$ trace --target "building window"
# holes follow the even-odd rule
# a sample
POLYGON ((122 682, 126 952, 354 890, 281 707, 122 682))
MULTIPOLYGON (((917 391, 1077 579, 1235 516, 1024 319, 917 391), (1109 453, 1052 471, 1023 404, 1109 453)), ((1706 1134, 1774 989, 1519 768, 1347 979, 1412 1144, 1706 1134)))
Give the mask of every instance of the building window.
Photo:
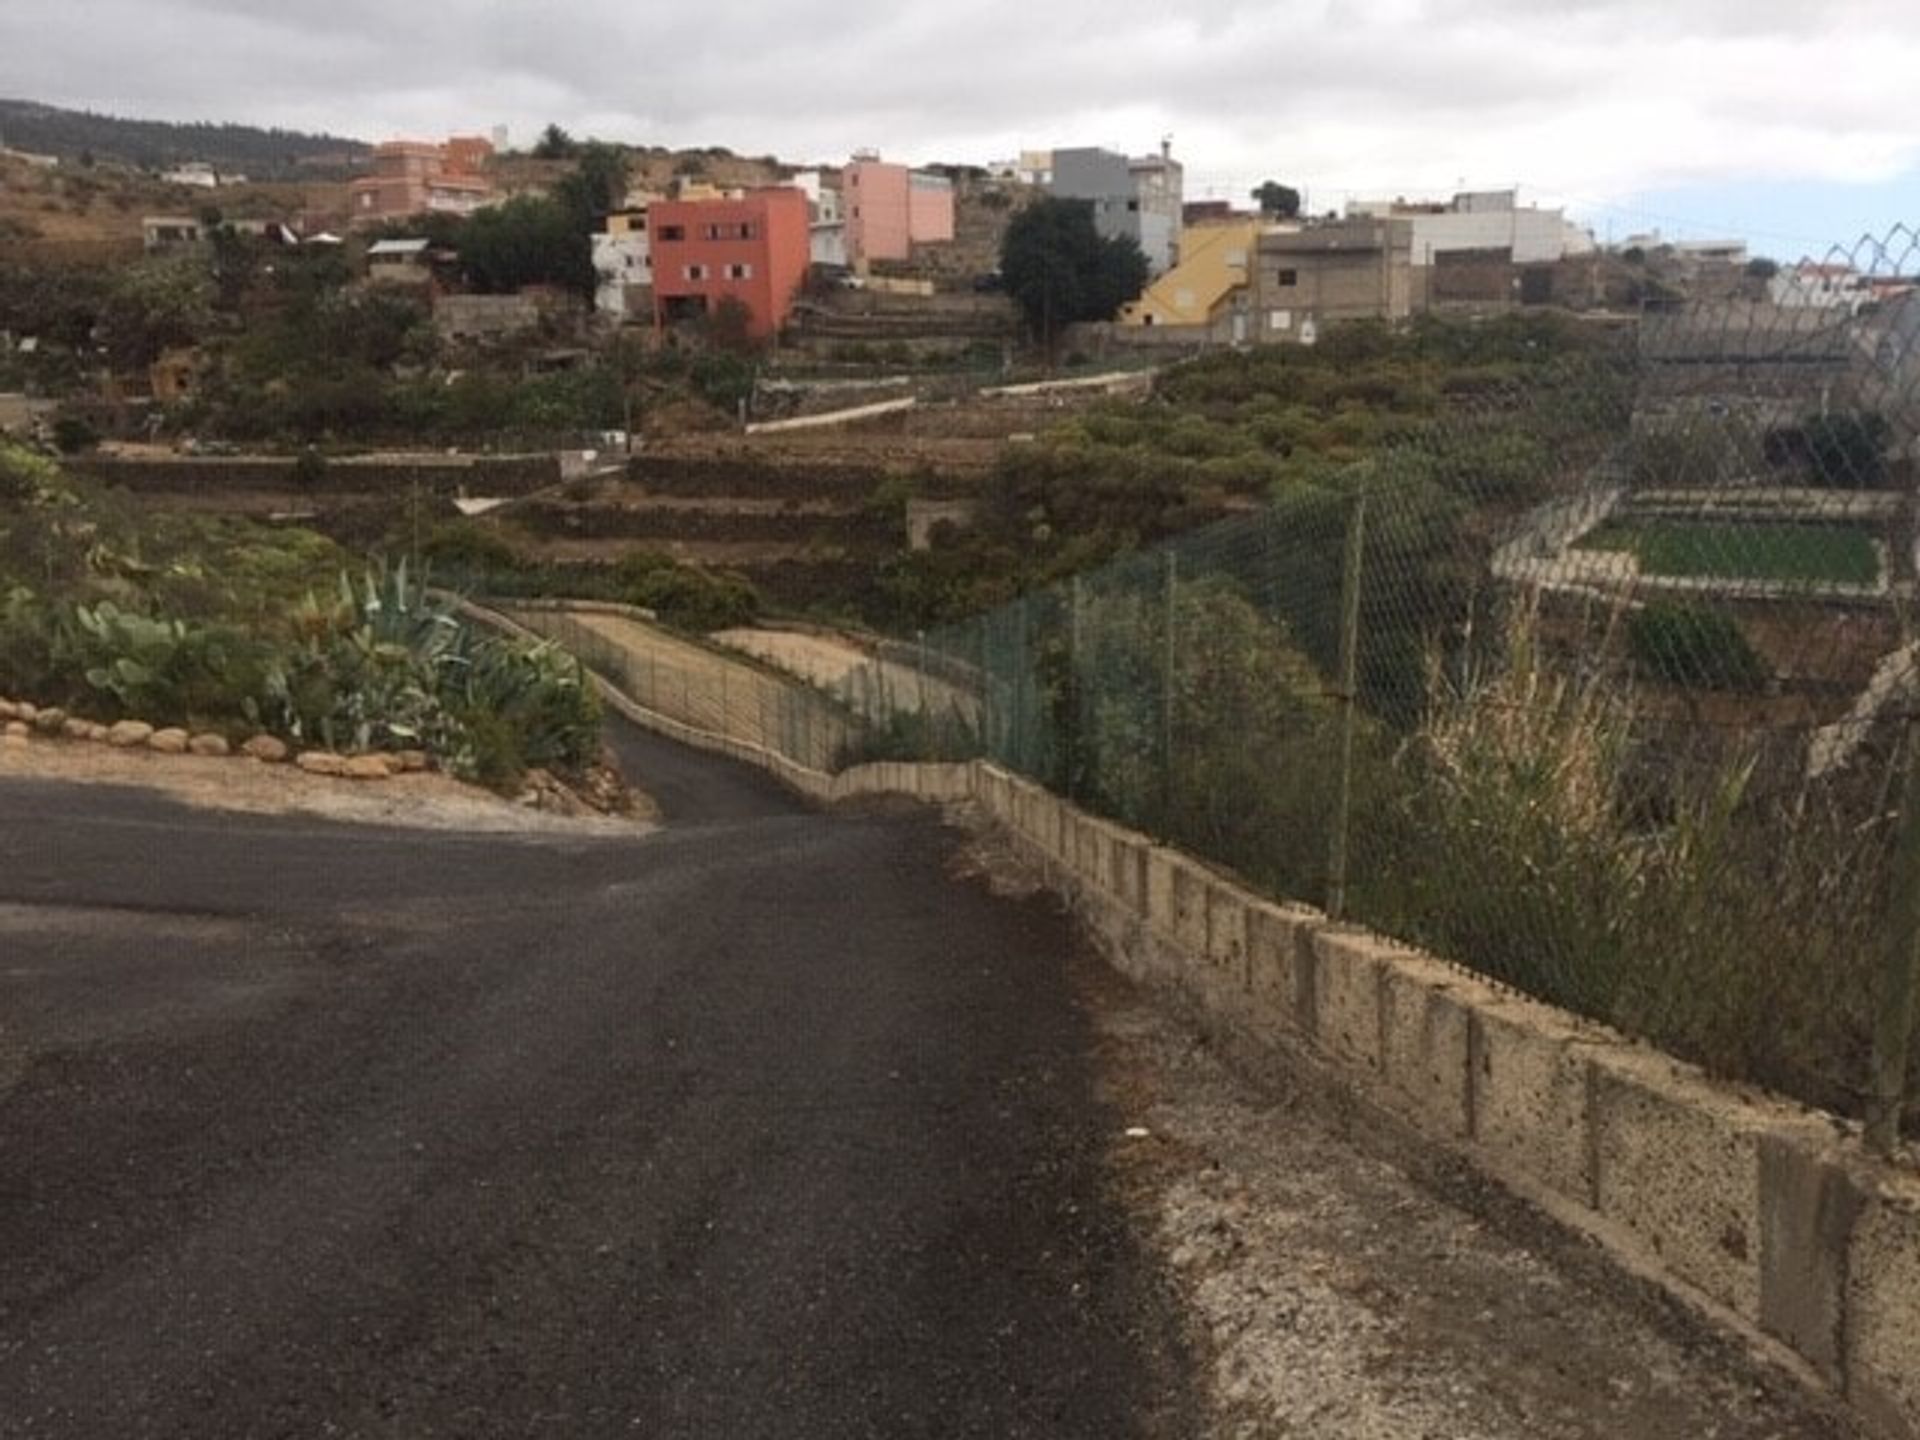
POLYGON ((683 267, 683 277, 689 281, 702 281, 708 279, 708 267, 703 264, 691 264, 683 267))
POLYGON ((1276 278, 1276 284, 1281 287, 1295 287, 1298 282, 1298 273, 1296 269, 1284 268, 1277 271, 1276 278))
POLYGON ((738 238, 745 240, 755 239, 757 227, 752 222, 742 222, 738 228, 738 238))
POLYGON ((733 280, 744 280, 752 278, 752 265, 743 263, 732 263, 725 267, 726 278, 733 280))
POLYGON ((663 241, 672 242, 684 241, 685 237, 685 230, 683 225, 667 225, 660 228, 659 236, 663 241))

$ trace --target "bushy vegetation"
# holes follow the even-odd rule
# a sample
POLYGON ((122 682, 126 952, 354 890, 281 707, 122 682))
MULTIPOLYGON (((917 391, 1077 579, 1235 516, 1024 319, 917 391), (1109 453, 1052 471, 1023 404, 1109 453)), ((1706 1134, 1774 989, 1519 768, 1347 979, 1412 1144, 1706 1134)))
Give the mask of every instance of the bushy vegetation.
POLYGON ((247 522, 136 514, 66 478, 53 463, 16 448, 0 446, 0 689, 104 721, 126 717, 229 734, 272 733, 299 744, 344 750, 423 749, 454 774, 506 786, 530 765, 577 771, 598 753, 597 704, 577 665, 550 646, 515 643, 475 630, 402 566, 358 568, 325 539, 302 530, 266 530, 247 522))
MULTIPOLYGON (((879 575, 868 619, 887 628, 922 628, 986 610, 1017 595, 1200 525, 1250 501, 1272 504, 1274 544, 1289 546, 1299 596, 1326 595, 1327 565, 1336 565, 1352 496, 1368 486, 1389 497, 1368 540, 1367 573, 1392 577, 1398 599, 1384 592, 1366 599, 1374 645, 1365 682, 1376 699, 1393 690, 1402 712, 1416 703, 1426 630, 1463 625, 1470 595, 1461 580, 1501 527, 1595 462, 1625 423, 1629 402, 1611 342, 1551 316, 1522 315, 1478 325, 1422 320, 1401 333, 1371 323, 1335 327, 1314 347, 1272 346, 1203 356, 1162 376, 1151 402, 1115 401, 1095 406, 1029 445, 1012 449, 983 489, 975 524, 921 553, 898 556, 879 575)), ((1304 600, 1295 621, 1300 645, 1324 665, 1334 642, 1330 617, 1304 600)))
MULTIPOLYGON (((1891 828, 1878 795, 1802 780, 1798 755, 1771 752, 1768 741, 1706 731, 1681 744, 1636 693, 1630 670, 1608 654, 1552 660, 1539 615, 1524 607, 1487 617, 1488 644, 1451 654, 1430 650, 1415 715, 1399 726, 1362 707, 1355 715, 1349 914, 1362 922, 1707 1065, 1842 1111, 1855 1109, 1869 1031, 1891 828)), ((1223 865, 1281 898, 1325 903, 1343 716, 1331 679, 1270 595, 1246 581, 1263 567, 1245 556, 1165 598, 1162 557, 1142 557, 933 638, 943 654, 988 676, 987 750, 1089 807, 1223 865)))
POLYGON ((750 624, 757 618, 763 601, 753 586, 738 575, 680 563, 657 551, 635 550, 612 565, 554 565, 529 560, 508 538, 479 524, 462 520, 438 527, 421 548, 424 556, 468 592, 505 598, 563 597, 626 604, 653 611, 663 623, 689 632, 702 633, 750 624))
POLYGON ((1737 621, 1725 612, 1705 606, 1656 601, 1635 610, 1628 622, 1627 635, 1631 654, 1646 675, 1672 685, 1705 690, 1757 690, 1768 680, 1771 670, 1751 645, 1737 621))

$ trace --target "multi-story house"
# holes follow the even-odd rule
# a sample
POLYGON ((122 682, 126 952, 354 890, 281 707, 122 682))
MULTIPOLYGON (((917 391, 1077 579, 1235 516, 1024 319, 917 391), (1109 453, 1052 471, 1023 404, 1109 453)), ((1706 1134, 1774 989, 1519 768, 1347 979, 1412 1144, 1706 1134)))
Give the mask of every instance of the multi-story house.
POLYGON ((1139 299, 1124 307, 1119 318, 1121 325, 1179 330, 1190 337, 1202 331, 1208 339, 1237 343, 1252 339, 1249 295, 1256 245, 1264 227, 1258 220, 1245 219, 1223 223, 1194 225, 1183 231, 1179 245, 1180 263, 1153 281, 1139 299))
POLYGON ((841 191, 848 263, 860 270, 873 261, 907 261, 915 245, 952 242, 956 231, 953 183, 943 176, 909 170, 908 166, 884 162, 873 152, 861 152, 843 169, 841 191))
POLYGON ((653 277, 650 229, 651 208, 658 201, 650 197, 629 195, 624 206, 607 217, 603 230, 592 237, 592 258, 597 277, 596 310, 615 318, 652 314, 653 277))
POLYGON ((1411 223, 1411 257, 1416 266, 1432 266, 1441 255, 1458 252, 1506 252, 1508 262, 1517 265, 1552 263, 1571 256, 1591 253, 1595 247, 1590 233, 1567 218, 1561 209, 1519 204, 1517 190, 1461 192, 1446 202, 1354 201, 1346 208, 1349 219, 1402 219, 1411 223))
POLYGON ((1184 168, 1171 157, 1171 141, 1163 141, 1160 154, 1130 159, 1116 152, 1091 147, 1054 149, 1047 189, 1052 196, 1090 202, 1096 228, 1102 236, 1131 238, 1139 244, 1155 277, 1177 264, 1184 195, 1184 168))
POLYGON ((1365 319, 1405 320, 1413 310, 1412 224, 1403 218, 1351 218, 1302 228, 1263 230, 1257 241, 1252 288, 1255 342, 1313 343, 1328 324, 1365 319))
POLYGON ((728 297, 745 306, 748 334, 756 339, 772 338, 784 325, 810 265, 810 217, 807 196, 798 188, 778 187, 747 191, 735 197, 695 200, 662 200, 651 205, 648 214, 656 326, 711 316, 728 297))
POLYGON ((807 195, 811 218, 811 260, 814 265, 842 269, 849 266, 845 213, 842 205, 841 176, 823 170, 804 172, 795 176, 792 183, 807 195))
POLYGON ((442 144, 392 140, 375 147, 371 173, 352 182, 350 204, 352 224, 362 227, 430 212, 466 216, 494 202, 494 186, 482 171, 493 152, 491 142, 481 137, 455 137, 442 144))

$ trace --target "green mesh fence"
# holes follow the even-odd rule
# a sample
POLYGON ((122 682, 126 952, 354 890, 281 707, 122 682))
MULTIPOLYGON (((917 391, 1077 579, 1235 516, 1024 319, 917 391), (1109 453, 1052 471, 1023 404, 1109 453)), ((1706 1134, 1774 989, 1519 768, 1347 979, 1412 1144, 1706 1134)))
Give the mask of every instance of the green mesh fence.
MULTIPOLYGON (((1260 507, 929 635, 888 663, 940 674, 944 705, 917 709, 897 675, 871 678, 894 753, 984 755, 1110 817, 1229 868, 1269 894, 1316 904, 1730 1074, 1872 1121, 1882 1140, 1901 1097, 1920 1088, 1911 1037, 1915 843, 1905 802, 1915 698, 1913 464, 1920 305, 1899 277, 1919 270, 1905 231, 1814 268, 1786 270, 1767 294, 1643 316, 1628 337, 1562 354, 1457 396, 1360 463, 1330 465, 1260 507)), ((1278 348, 1205 362, 1182 380, 1185 404, 1226 413, 1290 384, 1289 357, 1278 348)))
MULTIPOLYGON (((1865 1121, 1883 1148, 1920 1081, 1913 1040, 1915 917, 1920 911, 1919 649, 1912 636, 1920 304, 1903 278, 1920 267, 1905 230, 1710 303, 1650 311, 1616 333, 1496 367, 1454 366, 1387 443, 1354 460, 1334 452, 1242 513, 797 685, 717 678, 704 658, 574 622, 538 622, 662 713, 829 768, 864 759, 988 757, 1120 822, 1221 865, 1273 896, 1311 903, 1704 1064, 1865 1121)), ((1285 433, 1286 406, 1327 377, 1329 334, 1309 376, 1300 352, 1281 345, 1204 359, 1163 378, 1154 401, 1285 433)), ((1359 375, 1369 342, 1340 340, 1359 375)))

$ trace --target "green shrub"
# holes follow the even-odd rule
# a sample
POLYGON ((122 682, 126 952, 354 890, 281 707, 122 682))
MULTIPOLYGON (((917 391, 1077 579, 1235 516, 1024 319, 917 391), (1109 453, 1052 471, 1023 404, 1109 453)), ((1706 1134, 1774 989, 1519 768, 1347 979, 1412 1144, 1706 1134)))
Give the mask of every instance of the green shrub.
POLYGON ((292 477, 295 484, 304 491, 311 491, 324 484, 328 473, 328 461, 316 448, 309 446, 302 449, 293 464, 292 477))
POLYGON ((1627 630, 1630 652, 1644 672, 1664 682, 1685 687, 1721 690, 1755 690, 1770 678, 1770 670, 1732 617, 1711 607, 1652 601, 1629 618, 1627 630))
POLYGON ((760 598, 750 583, 737 576, 671 563, 647 571, 627 587, 628 602, 653 611, 663 622, 688 631, 707 632, 751 624, 759 612, 760 598))
POLYGON ((71 415, 62 415, 55 420, 52 427, 52 435, 55 446, 63 454, 75 454, 94 449, 98 446, 102 438, 97 428, 85 418, 71 415))
POLYGON ((461 519, 437 525, 421 546, 421 554, 441 574, 481 577, 493 572, 517 570, 522 558, 513 545, 496 531, 470 520, 461 519))
POLYGON ((1888 470, 1885 452, 1891 431, 1884 417, 1875 412, 1840 412, 1808 417, 1801 427, 1811 466, 1811 479, 1818 485, 1833 488, 1879 488, 1887 484, 1888 470))

